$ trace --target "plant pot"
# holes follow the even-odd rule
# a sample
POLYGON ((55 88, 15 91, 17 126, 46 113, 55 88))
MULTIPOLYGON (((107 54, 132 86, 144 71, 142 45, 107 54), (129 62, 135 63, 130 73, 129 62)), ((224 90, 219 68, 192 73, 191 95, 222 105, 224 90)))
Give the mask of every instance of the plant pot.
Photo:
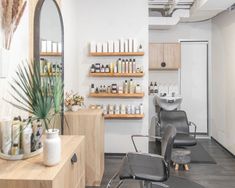
POLYGON ((59 136, 59 130, 57 129, 50 129, 46 131, 46 137, 44 141, 43 148, 43 160, 45 165, 48 166, 54 166, 58 164, 60 162, 61 158, 61 140, 59 136))
POLYGON ((73 105, 72 108, 71 108, 73 112, 77 112, 80 108, 80 106, 78 105, 73 105))

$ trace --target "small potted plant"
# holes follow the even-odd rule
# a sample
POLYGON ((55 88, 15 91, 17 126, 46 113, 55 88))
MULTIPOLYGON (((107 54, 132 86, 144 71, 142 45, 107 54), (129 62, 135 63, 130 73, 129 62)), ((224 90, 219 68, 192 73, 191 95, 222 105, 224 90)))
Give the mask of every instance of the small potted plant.
POLYGON ((59 135, 59 129, 55 129, 54 125, 56 116, 61 115, 62 111, 63 97, 63 82, 61 77, 59 76, 48 77, 48 79, 42 78, 40 72, 40 67, 38 62, 30 62, 19 65, 16 72, 16 77, 11 85, 13 91, 11 95, 15 101, 13 102, 8 102, 15 107, 28 113, 32 116, 29 119, 29 121, 40 121, 44 125, 46 136, 43 143, 43 152, 44 164, 48 166, 52 166, 58 164, 60 160, 61 152, 61 143, 59 135))
POLYGON ((68 93, 66 93, 65 103, 64 101, 65 105, 65 107, 70 110, 70 109, 74 112, 78 111, 84 104, 84 97, 83 97, 79 95, 77 94, 79 93, 73 93, 73 91, 72 91, 68 93))

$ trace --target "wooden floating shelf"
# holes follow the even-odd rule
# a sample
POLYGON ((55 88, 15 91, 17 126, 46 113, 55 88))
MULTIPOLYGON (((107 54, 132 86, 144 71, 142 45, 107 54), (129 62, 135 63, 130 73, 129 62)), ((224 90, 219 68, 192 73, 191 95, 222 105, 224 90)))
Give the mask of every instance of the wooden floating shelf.
POLYGON ((62 74, 60 73, 53 73, 45 74, 46 73, 42 74, 41 73, 41 77, 45 77, 58 76, 62 76, 62 74))
POLYGON ((93 56, 144 56, 144 52, 113 52, 115 53, 107 52, 108 53, 104 52, 91 52, 90 55, 93 56))
POLYGON ((140 119, 144 118, 144 114, 116 114, 110 115, 112 114, 110 114, 104 115, 104 118, 107 119, 140 119))
POLYGON ((101 98, 142 98, 144 97, 144 93, 140 93, 126 94, 122 94, 116 93, 118 94, 108 93, 92 93, 88 96, 90 97, 101 98))
POLYGON ((144 75, 144 73, 89 73, 89 76, 94 77, 143 77, 144 75))
POLYGON ((54 56, 59 57, 57 56, 62 56, 62 53, 56 52, 42 52, 41 51, 40 56, 52 56, 53 57, 54 56))

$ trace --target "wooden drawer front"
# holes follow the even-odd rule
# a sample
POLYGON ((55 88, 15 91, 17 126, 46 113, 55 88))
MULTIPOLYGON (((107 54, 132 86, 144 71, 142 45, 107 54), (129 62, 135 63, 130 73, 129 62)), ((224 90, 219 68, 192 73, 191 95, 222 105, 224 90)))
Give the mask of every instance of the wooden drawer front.
MULTIPOLYGON (((180 43, 170 43, 168 44, 164 44, 164 61, 166 64, 165 69, 179 69, 181 64, 181 47, 180 43)), ((161 67, 162 68, 164 69, 165 68, 161 67)))
POLYGON ((151 43, 149 46, 149 69, 152 70, 157 69, 161 67, 161 64, 164 60, 164 45, 160 43, 161 44, 155 43, 151 43))
POLYGON ((64 166, 62 171, 58 175, 53 183, 53 188, 85 188, 85 183, 84 183, 80 183, 84 181, 85 182, 85 151, 84 140, 81 145, 76 150, 69 158, 69 159, 64 166), (76 162, 72 164, 71 160, 74 154, 75 155, 77 156, 77 162, 76 162))

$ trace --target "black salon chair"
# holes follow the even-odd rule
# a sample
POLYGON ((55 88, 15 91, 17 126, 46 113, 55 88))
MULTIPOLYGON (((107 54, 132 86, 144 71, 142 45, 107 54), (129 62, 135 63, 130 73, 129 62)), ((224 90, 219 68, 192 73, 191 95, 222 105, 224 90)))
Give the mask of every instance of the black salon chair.
POLYGON ((160 134, 159 136, 163 135, 166 129, 169 125, 173 126, 176 128, 177 132, 174 143, 174 147, 182 147, 193 146, 197 144, 196 137, 196 126, 193 122, 189 122, 185 111, 166 111, 162 110, 159 114, 159 121, 157 129, 159 130, 160 128, 160 134), (190 126, 194 126, 194 129, 193 136, 190 132, 190 126))
POLYGON ((147 188, 151 188, 152 184, 156 184, 162 187, 169 187, 163 183, 169 178, 170 172, 170 166, 172 149, 174 141, 176 134, 176 130, 173 126, 168 126, 165 131, 161 140, 161 155, 142 153, 138 151, 134 141, 134 137, 148 137, 150 136, 134 135, 133 134, 132 139, 136 152, 131 152, 126 154, 126 155, 123 159, 122 165, 120 169, 112 178, 109 182, 106 188, 111 187, 112 181, 119 176, 120 182, 115 186, 116 188, 120 187, 124 180, 128 179, 137 180, 141 181, 141 186, 147 188))

